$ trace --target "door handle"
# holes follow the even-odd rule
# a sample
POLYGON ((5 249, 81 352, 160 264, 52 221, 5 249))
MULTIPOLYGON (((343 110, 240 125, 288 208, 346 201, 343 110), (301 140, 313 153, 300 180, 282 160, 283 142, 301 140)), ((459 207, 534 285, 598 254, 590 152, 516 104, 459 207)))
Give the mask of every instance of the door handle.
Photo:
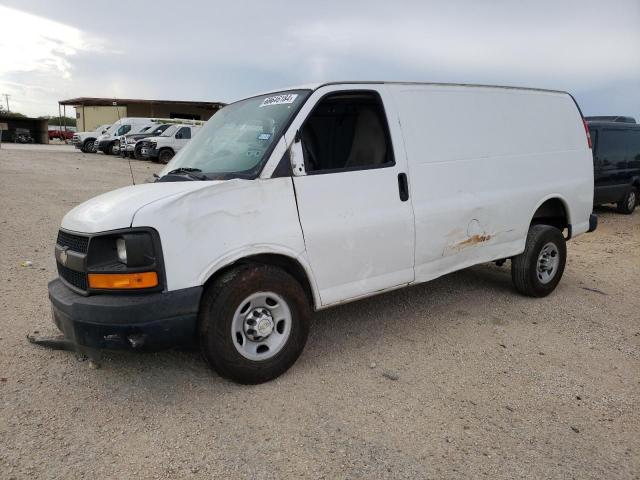
POLYGON ((409 199, 409 193, 407 177, 406 173, 398 173, 398 184, 400 200, 404 202, 409 199))

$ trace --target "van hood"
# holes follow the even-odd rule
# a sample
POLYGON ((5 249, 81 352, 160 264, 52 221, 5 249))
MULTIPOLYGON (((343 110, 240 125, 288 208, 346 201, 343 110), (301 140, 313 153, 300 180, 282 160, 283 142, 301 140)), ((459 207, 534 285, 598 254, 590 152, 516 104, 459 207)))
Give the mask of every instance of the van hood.
POLYGON ((137 211, 147 205, 168 197, 185 195, 198 190, 211 187, 222 181, 185 181, 183 182, 162 182, 128 186, 99 195, 77 206, 67 213, 62 220, 61 227, 66 230, 82 233, 94 233, 130 227, 137 211))

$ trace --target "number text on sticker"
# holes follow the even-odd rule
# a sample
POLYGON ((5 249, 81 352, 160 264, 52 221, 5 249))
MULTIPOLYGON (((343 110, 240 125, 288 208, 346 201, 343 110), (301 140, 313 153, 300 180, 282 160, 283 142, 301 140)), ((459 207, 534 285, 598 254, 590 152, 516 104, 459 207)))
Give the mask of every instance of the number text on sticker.
POLYGON ((299 94, 286 94, 282 95, 278 95, 265 98, 259 107, 272 106, 270 105, 290 104, 294 102, 298 95, 299 94))

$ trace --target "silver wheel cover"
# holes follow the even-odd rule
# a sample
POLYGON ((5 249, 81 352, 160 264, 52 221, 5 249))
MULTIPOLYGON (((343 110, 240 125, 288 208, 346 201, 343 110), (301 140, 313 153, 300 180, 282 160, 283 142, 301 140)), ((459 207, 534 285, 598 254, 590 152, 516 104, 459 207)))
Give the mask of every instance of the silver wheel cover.
POLYGON ((244 357, 253 361, 262 361, 273 357, 282 350, 290 335, 292 324, 292 317, 290 309, 283 297, 273 292, 256 292, 243 300, 235 311, 230 332, 232 341, 237 351, 244 357))

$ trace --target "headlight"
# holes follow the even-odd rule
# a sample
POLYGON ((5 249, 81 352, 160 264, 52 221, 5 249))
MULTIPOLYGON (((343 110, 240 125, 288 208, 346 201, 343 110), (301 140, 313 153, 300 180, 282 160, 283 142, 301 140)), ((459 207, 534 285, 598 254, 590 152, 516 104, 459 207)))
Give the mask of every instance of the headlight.
POLYGON ((132 144, 136 143, 136 139, 132 138, 127 138, 125 143, 132 144))
POLYGON ((121 231, 111 234, 99 235, 91 238, 86 262, 89 288, 96 290, 145 289, 160 287, 162 267, 161 262, 160 243, 154 230, 140 228, 129 231, 121 231))
POLYGON ((125 264, 126 266, 127 262, 127 257, 126 242, 124 238, 118 238, 116 241, 116 245, 117 253, 119 261, 125 264))

